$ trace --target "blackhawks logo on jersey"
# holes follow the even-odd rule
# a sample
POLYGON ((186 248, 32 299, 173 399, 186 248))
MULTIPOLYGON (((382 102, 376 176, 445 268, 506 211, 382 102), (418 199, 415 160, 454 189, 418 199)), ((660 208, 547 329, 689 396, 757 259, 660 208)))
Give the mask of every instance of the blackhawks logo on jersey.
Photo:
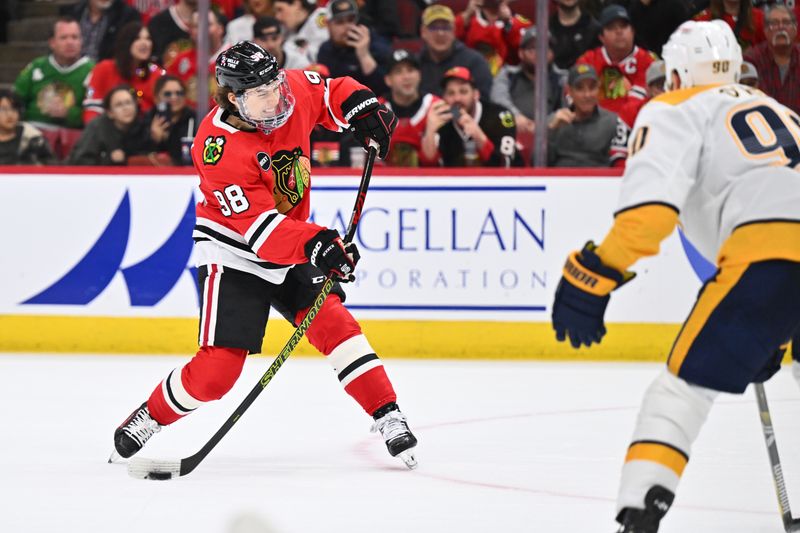
POLYGON ((225 136, 210 136, 205 139, 202 159, 204 164, 209 165, 216 165, 222 157, 225 141, 225 136))
POLYGON ((627 80, 620 71, 615 67, 604 68, 602 74, 601 89, 603 96, 607 99, 611 99, 624 98, 628 92, 628 88, 626 85, 627 80))
POLYGON ((291 151, 283 150, 273 154, 271 164, 275 183, 273 193, 276 209, 281 213, 286 213, 300 202, 310 184, 310 159, 304 155, 299 147, 291 151))

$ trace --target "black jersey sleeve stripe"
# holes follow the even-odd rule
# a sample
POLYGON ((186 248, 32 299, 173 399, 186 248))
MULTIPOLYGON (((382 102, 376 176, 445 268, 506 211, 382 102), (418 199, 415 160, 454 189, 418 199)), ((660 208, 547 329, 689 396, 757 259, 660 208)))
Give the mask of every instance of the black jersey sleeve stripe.
POLYGON ((248 240, 248 242, 251 246, 258 241, 258 239, 261 235, 266 229, 273 220, 277 217, 278 213, 271 213, 265 218, 252 234, 248 240))

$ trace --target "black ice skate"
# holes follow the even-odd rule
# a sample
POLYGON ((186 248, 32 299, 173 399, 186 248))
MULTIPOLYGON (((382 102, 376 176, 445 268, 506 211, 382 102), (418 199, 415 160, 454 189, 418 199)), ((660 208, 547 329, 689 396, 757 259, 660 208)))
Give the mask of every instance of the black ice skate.
POLYGON ((373 415, 375 422, 371 430, 372 432, 379 431, 383 437, 390 455, 401 459, 410 470, 416 468, 418 463, 415 456, 414 449, 417 444, 417 440, 408 427, 405 416, 396 404, 392 402, 378 409, 373 415))
POLYGON ((649 489, 645 497, 645 509, 624 508, 618 515, 616 519, 621 525, 617 533, 657 533, 660 521, 671 507, 674 499, 674 493, 658 484, 649 489))
MULTIPOLYGON (((114 436, 115 453, 124 458, 128 458, 136 454, 153 435, 161 430, 161 426, 150 416, 146 401, 130 415, 116 430, 114 436)), ((115 454, 113 452, 109 462, 114 462, 115 458, 115 454)))

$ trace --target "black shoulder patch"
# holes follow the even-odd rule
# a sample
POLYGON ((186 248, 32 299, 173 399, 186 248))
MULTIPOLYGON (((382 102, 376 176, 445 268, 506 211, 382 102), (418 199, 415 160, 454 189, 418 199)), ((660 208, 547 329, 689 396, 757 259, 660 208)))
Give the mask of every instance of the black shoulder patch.
POLYGON ((263 152, 259 152, 256 154, 256 158, 259 165, 264 171, 269 171, 271 167, 271 159, 268 153, 263 152))

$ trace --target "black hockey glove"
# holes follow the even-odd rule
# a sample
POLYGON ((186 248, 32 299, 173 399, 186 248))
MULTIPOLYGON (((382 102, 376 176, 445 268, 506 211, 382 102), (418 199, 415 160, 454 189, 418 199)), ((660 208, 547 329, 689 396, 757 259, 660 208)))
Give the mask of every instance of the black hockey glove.
POLYGON ((324 229, 318 233, 306 243, 304 250, 311 264, 319 268, 327 275, 332 275, 341 282, 350 282, 355 280, 353 273, 360 258, 360 254, 354 242, 344 244, 337 231, 330 229, 324 229))
POLYGON ((594 251, 596 247, 590 240, 581 251, 574 252, 567 258, 561 279, 556 290, 552 313, 552 323, 558 341, 564 341, 568 336, 573 348, 579 348, 584 343, 587 347, 594 343, 599 343, 605 334, 604 315, 610 296, 610 292, 623 285, 635 277, 635 273, 631 272, 622 273, 603 264, 598 256, 594 251))
POLYGON ((378 156, 383 160, 388 153, 392 134, 398 122, 397 118, 393 112, 378 101, 373 92, 366 90, 357 90, 343 104, 342 109, 344 113, 345 120, 351 124, 351 130, 358 141, 367 149, 371 138, 379 144, 378 156))

